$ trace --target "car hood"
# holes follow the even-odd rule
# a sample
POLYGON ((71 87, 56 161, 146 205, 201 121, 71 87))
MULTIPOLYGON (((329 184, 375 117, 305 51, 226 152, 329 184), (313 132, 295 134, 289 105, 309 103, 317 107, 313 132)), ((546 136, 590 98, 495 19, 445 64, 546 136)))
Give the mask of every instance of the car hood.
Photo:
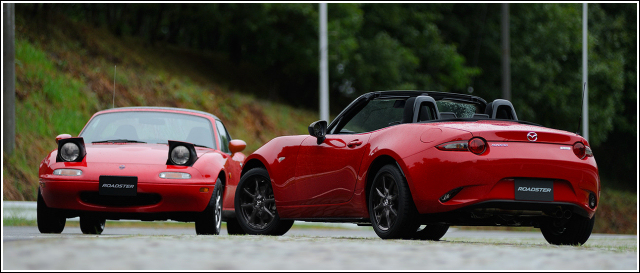
MULTIPOLYGON (((163 165, 167 163, 169 144, 153 144, 131 143, 106 143, 102 144, 86 144, 86 163, 93 163, 144 164, 158 164, 163 165)), ((206 153, 213 151, 213 149, 196 147, 197 156, 200 157, 206 153)))

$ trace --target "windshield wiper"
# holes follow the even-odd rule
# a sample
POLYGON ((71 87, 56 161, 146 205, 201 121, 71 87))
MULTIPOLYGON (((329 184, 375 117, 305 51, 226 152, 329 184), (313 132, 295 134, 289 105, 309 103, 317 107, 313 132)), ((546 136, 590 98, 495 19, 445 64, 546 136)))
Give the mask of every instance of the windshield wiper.
POLYGON ((210 148, 210 147, 198 144, 194 144, 194 146, 198 147, 209 148, 210 148))
MULTIPOLYGON (((210 148, 211 150, 211 147, 206 146, 198 144, 192 144, 197 147, 210 148)), ((156 143, 159 144, 165 144, 165 145, 169 143, 156 143)))
POLYGON ((99 141, 91 142, 95 144, 96 143, 146 143, 146 142, 134 140, 122 139, 117 139, 113 140, 109 140, 99 141))

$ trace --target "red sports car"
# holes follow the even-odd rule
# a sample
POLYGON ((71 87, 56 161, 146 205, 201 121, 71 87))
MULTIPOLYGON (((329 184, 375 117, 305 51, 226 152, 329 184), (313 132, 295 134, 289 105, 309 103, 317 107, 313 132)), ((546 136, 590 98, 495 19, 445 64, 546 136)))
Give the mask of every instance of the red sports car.
POLYGON ((538 226, 548 242, 554 244, 583 244, 591 234, 600 192, 598 170, 588 142, 578 134, 548 128, 519 120, 511 103, 507 100, 497 99, 488 104, 480 97, 452 93, 417 91, 387 91, 367 93, 357 98, 327 126, 327 121, 316 121, 309 126, 309 135, 276 137, 246 158, 236 193, 235 208, 239 223, 247 233, 277 235, 286 233, 294 221, 348 222, 372 226, 379 237, 387 240, 393 238, 439 240, 452 225, 513 226, 538 226))
POLYGON ((229 234, 243 234, 244 232, 233 217, 235 190, 240 177, 241 166, 246 156, 240 152, 247 146, 243 140, 232 140, 223 123, 215 116, 205 112, 175 108, 145 107, 127 107, 106 110, 95 113, 77 137, 65 134, 56 137, 58 148, 45 157, 39 168, 39 185, 37 201, 37 222, 40 233, 62 233, 67 218, 80 216, 80 228, 84 234, 101 234, 105 226, 105 220, 134 219, 146 221, 158 220, 195 221, 196 234, 219 234, 222 221, 226 221, 229 234))

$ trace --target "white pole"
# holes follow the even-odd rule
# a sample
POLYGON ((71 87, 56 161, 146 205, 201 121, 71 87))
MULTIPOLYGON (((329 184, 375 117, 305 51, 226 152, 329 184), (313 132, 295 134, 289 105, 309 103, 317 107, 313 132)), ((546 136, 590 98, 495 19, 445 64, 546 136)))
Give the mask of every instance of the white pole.
POLYGON ((584 89, 584 95, 582 111, 583 111, 582 115, 583 119, 582 121, 583 125, 583 137, 588 141, 589 132, 588 121, 588 76, 587 55, 588 51, 587 34, 588 36, 587 27, 588 27, 587 22, 588 22, 587 18, 587 3, 583 3, 583 50, 582 48, 583 53, 583 62, 582 60, 583 66, 583 83, 587 83, 584 89))
POLYGON ((511 88, 510 75, 510 38, 509 9, 509 4, 504 2, 501 6, 501 25, 502 57, 502 98, 506 100, 511 100, 511 93, 510 86, 511 88))
POLYGON ((319 3, 320 23, 320 31, 319 35, 320 41, 320 108, 320 119, 322 120, 329 121, 329 108, 328 79, 328 50, 327 27, 327 3, 319 3))

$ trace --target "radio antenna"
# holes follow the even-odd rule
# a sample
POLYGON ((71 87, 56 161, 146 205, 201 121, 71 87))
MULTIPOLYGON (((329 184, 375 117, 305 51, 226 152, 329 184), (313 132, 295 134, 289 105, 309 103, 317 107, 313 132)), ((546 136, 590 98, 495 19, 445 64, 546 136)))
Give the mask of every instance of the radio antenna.
POLYGON ((586 88, 586 82, 584 82, 583 87, 582 97, 581 104, 580 118, 579 123, 579 127, 577 132, 576 133, 576 134, 581 135, 580 133, 582 120, 582 114, 584 106, 584 95, 586 88))
POLYGON ((114 87, 113 95, 112 108, 114 108, 115 102, 115 89, 116 85, 115 87, 116 79, 116 71, 117 65, 114 65, 114 85, 113 89, 114 87))

